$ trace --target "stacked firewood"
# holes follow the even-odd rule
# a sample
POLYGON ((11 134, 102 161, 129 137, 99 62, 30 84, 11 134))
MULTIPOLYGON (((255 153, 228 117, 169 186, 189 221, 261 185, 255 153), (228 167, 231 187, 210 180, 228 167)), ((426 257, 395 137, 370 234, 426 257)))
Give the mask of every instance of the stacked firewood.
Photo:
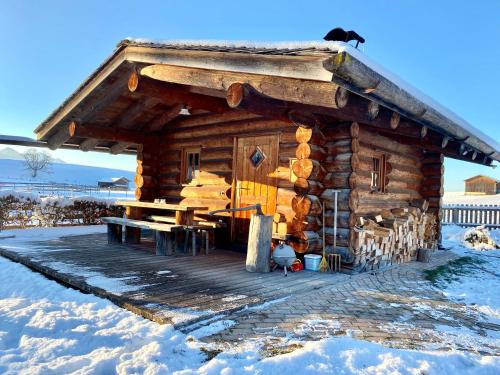
POLYGON ((436 248, 436 218, 434 214, 425 212, 421 207, 410 207, 382 210, 379 214, 372 217, 358 217, 358 224, 355 228, 352 246, 355 258, 352 267, 359 271, 378 269, 396 263, 402 263, 416 259, 418 248, 436 248))

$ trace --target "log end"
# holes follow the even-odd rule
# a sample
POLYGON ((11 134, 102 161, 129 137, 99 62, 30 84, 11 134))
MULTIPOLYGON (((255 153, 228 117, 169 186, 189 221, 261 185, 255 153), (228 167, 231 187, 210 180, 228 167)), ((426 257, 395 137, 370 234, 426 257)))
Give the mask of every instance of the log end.
POLYGON ((130 92, 135 92, 137 89, 139 85, 139 74, 136 72, 132 72, 128 80, 128 88, 130 92))
POLYGON ((71 121, 68 126, 68 130, 70 137, 73 137, 75 135, 76 127, 76 123, 75 121, 71 121))
POLYGON ((335 95, 335 101, 337 108, 341 109, 342 108, 346 107, 349 99, 349 91, 342 87, 340 87, 336 90, 335 95))
POLYGON ((244 98, 245 94, 245 85, 242 83, 238 83, 238 82, 230 85, 228 89, 227 88, 226 99, 227 103, 230 108, 238 108, 241 104, 244 98))

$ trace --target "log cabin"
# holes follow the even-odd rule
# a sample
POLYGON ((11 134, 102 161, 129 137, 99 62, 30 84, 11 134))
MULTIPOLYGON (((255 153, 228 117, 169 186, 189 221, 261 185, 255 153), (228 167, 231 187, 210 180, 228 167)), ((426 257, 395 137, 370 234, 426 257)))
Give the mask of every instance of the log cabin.
POLYGON ((497 187, 499 182, 495 179, 487 176, 481 175, 477 175, 464 180, 465 184, 465 195, 493 195, 497 194, 497 187))
MULTIPOLYGON (((77 148, 83 151, 106 151, 112 154, 136 152, 136 200, 149 201, 160 198, 173 203, 208 207, 208 211, 261 204, 265 213, 274 216, 274 231, 288 236, 297 254, 326 251, 341 254, 343 269, 357 272, 415 259, 417 248, 434 248, 440 240, 440 213, 443 191, 444 156, 487 166, 500 160, 499 144, 416 89, 386 71, 349 44, 338 42, 318 42, 237 44, 224 42, 161 42, 128 39, 120 42, 114 52, 35 131, 37 139, 52 148, 77 148)), ((217 236, 218 243, 246 244, 250 212, 223 212, 216 217, 228 225, 217 236)), ((199 220, 211 220, 206 211, 196 212, 199 220)))

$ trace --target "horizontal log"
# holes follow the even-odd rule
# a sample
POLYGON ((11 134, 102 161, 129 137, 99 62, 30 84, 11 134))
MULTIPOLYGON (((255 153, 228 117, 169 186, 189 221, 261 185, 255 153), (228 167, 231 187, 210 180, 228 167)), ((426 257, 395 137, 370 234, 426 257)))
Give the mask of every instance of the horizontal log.
POLYGON ((318 240, 320 239, 320 235, 317 232, 313 231, 301 231, 293 233, 293 236, 300 240, 301 241, 305 241, 303 242, 314 240, 318 240))
POLYGON ((345 189, 349 189, 353 187, 349 184, 350 177, 352 173, 350 172, 330 172, 326 174, 323 180, 324 188, 345 189))
MULTIPOLYGON (((342 228, 349 228, 355 225, 355 218, 353 222, 351 222, 350 213, 350 211, 346 210, 347 211, 339 211, 341 210, 337 211, 337 227, 342 228)), ((334 223, 334 210, 328 209, 325 212, 325 226, 328 227, 332 227, 333 229, 334 223)))
POLYGON ((302 159, 294 162, 292 166, 293 173, 298 177, 301 178, 319 181, 321 181, 326 173, 320 162, 310 159, 302 159))
POLYGON ((344 90, 340 90, 339 86, 330 82, 311 81, 282 77, 276 77, 265 75, 247 73, 201 69, 167 65, 151 65, 141 69, 141 74, 149 77, 167 82, 171 82, 184 85, 199 86, 205 87, 216 90, 224 90, 229 87, 234 83, 243 83, 248 84, 256 88, 261 94, 269 97, 286 101, 316 105, 333 108, 337 108, 345 102, 345 100, 341 101, 340 98, 345 95, 344 90))
POLYGON ((292 221, 291 226, 292 233, 306 231, 317 231, 321 229, 321 223, 320 219, 316 216, 306 216, 302 218, 300 218, 294 217, 292 221))
POLYGON ((308 143, 318 145, 324 145, 327 140, 325 136, 321 130, 317 126, 312 128, 308 127, 303 127, 299 126, 296 130, 295 136, 297 143, 308 143))
POLYGON ((296 150, 295 155, 297 159, 313 159, 318 161, 323 160, 326 156, 326 152, 324 148, 318 145, 311 144, 307 143, 299 143, 296 150))
POLYGON ((422 151, 419 151, 419 147, 415 147, 415 143, 411 144, 412 145, 400 142, 397 136, 387 135, 383 135, 376 131, 370 128, 361 125, 359 133, 359 143, 365 145, 375 147, 380 150, 385 152, 392 153, 398 153, 396 154, 411 156, 417 159, 420 159, 422 155, 422 151))
POLYGON ((166 185, 162 189, 163 194, 170 196, 175 196, 185 198, 195 198, 212 199, 216 199, 227 200, 231 198, 231 187, 222 185, 218 186, 219 185, 205 186, 180 186, 174 187, 170 189, 165 189, 166 185))
POLYGON ((148 176, 144 175, 136 174, 134 178, 134 182, 136 187, 138 188, 147 187, 155 187, 157 184, 156 178, 152 176, 148 176))
POLYGON ((276 205, 276 212, 280 214, 285 216, 286 221, 290 223, 292 222, 295 216, 295 212, 293 210, 291 206, 276 205))
POLYGON ((345 139, 343 139, 331 142, 327 142, 325 146, 325 148, 329 157, 335 156, 341 154, 348 154, 352 153, 352 145, 353 139, 349 138, 345 139))
POLYGON ((183 116, 178 118, 172 123, 172 127, 175 127, 175 129, 184 129, 206 125, 222 124, 230 122, 245 121, 257 119, 262 119, 262 116, 240 110, 230 110, 223 113, 208 113, 196 115, 187 116, 183 116))
POLYGON ((181 85, 162 82, 142 76, 134 72, 129 76, 128 85, 129 91, 138 94, 153 98, 168 104, 177 104, 181 103, 191 108, 195 108, 204 109, 216 113, 220 113, 227 112, 229 109, 225 100, 220 98, 202 95, 191 92, 189 87, 181 85))
POLYGON ((308 216, 312 216, 319 215, 322 211, 322 207, 320 201, 318 197, 313 195, 305 195, 303 196, 295 196, 292 200, 292 209, 294 210, 296 217, 301 218, 308 216))
MULTIPOLYGON (((349 237, 350 229, 346 228, 337 228, 337 243, 341 246, 345 246, 348 242, 349 237)), ((325 229, 325 236, 326 244, 330 245, 334 243, 334 228, 329 227, 325 229)))
POLYGON ((295 192, 299 195, 309 194, 317 196, 321 194, 324 189, 324 187, 322 183, 317 181, 309 180, 308 180, 304 178, 297 178, 293 185, 294 189, 295 192))
POLYGON ((297 241, 299 240, 291 241, 290 243, 296 253, 302 253, 300 254, 308 253, 312 253, 317 252, 322 250, 322 243, 321 239, 313 239, 315 240, 305 241, 297 241))
POLYGON ((224 172, 232 172, 232 159, 223 159, 221 160, 206 160, 201 162, 200 165, 200 171, 211 173, 224 172))
POLYGON ((278 205, 291 206, 292 202, 292 200, 296 195, 295 191, 283 188, 278 188, 277 191, 277 196, 276 200, 278 205))
POLYGON ((259 131, 269 134, 269 132, 274 131, 279 132, 283 131, 282 137, 282 143, 286 138, 286 133, 291 140, 293 140, 293 133, 285 132, 286 128, 291 126, 281 121, 262 119, 239 121, 193 127, 186 129, 173 129, 164 133, 166 143, 175 141, 176 147, 179 147, 179 141, 189 140, 191 145, 196 144, 211 148, 227 147, 233 144, 231 141, 221 144, 211 143, 222 136, 229 137, 239 136, 244 133, 255 133, 259 131), (196 142, 199 140, 203 142, 196 142))

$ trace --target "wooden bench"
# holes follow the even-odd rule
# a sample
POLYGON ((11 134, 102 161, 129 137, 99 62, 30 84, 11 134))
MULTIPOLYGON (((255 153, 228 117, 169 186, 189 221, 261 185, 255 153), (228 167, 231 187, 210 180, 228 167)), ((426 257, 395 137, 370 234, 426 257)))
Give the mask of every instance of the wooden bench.
MULTIPOLYGON (((191 248, 193 255, 196 255, 196 234, 200 233, 200 248, 205 247, 205 254, 208 255, 210 247, 210 237, 214 238, 214 229, 226 227, 226 223, 222 222, 215 222, 200 220, 195 220, 195 224, 183 226, 186 232, 184 244, 184 252, 188 252, 189 242, 189 236, 191 236, 191 248)), ((175 217, 159 215, 150 215, 146 218, 155 222, 170 223, 175 223, 176 219, 175 217)))
POLYGON ((140 242, 140 233, 141 229, 149 229, 154 231, 156 244, 156 255, 172 255, 175 241, 174 234, 186 230, 183 225, 159 223, 138 220, 114 217, 105 217, 100 219, 107 224, 108 243, 122 243, 122 235, 123 227, 125 227, 125 243, 136 244, 140 242))

